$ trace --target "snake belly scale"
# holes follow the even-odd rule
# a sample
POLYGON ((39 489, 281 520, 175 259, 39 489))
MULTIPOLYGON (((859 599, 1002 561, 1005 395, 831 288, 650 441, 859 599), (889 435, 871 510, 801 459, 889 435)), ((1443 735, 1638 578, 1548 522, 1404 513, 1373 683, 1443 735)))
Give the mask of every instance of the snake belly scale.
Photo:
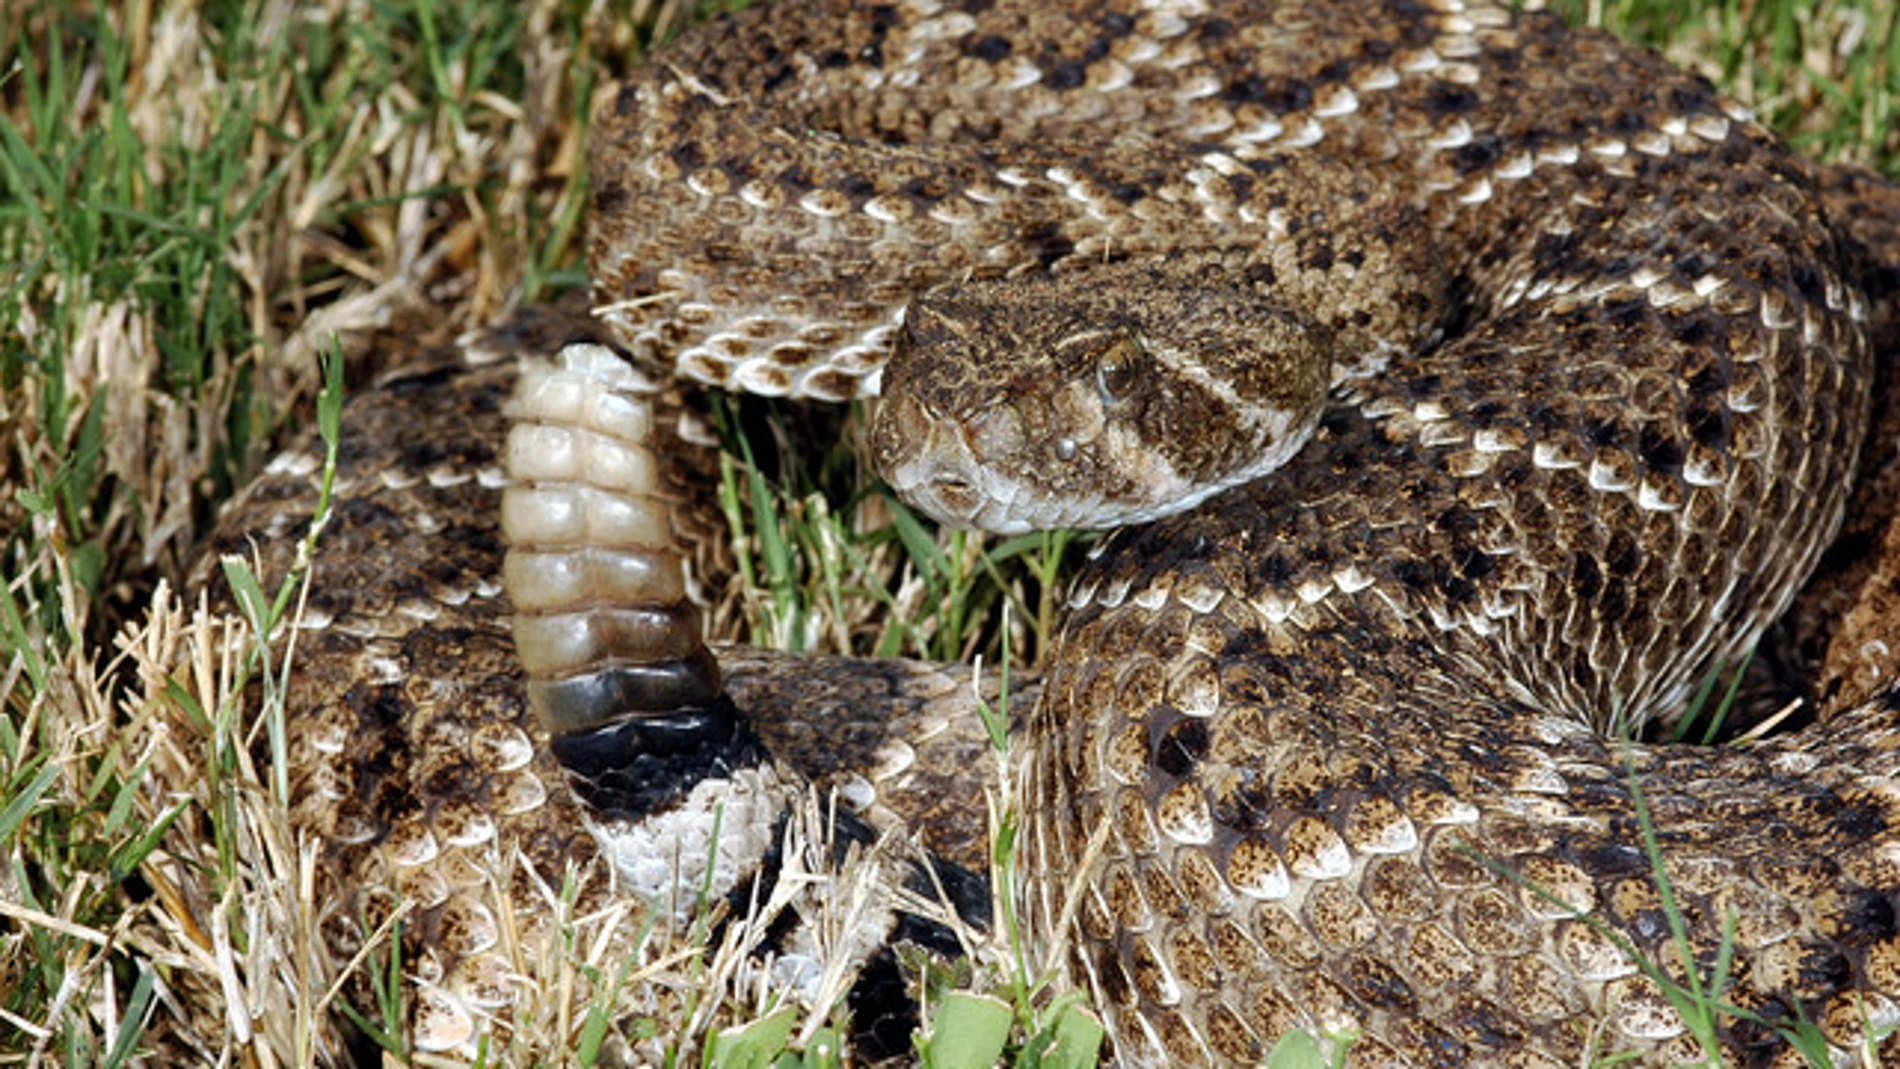
MULTIPOLYGON (((1616 731, 1677 712, 1709 668, 1738 659, 1791 597, 1841 520, 1870 405, 1869 299, 1804 163, 1698 77, 1553 16, 1443 0, 1426 3, 829 3, 751 10, 694 30, 631 77, 597 124, 590 266, 602 318, 634 358, 716 386, 835 401, 885 390, 872 445, 892 482, 940 519, 1001 525, 1139 522, 1101 542, 1076 582, 1028 729, 1022 914, 1043 943, 1063 942, 1129 1064, 1255 1063, 1290 1028, 1355 1035, 1351 1065, 1558 1067, 1622 1053, 1659 1066, 1699 1057, 1683 1021, 1637 956, 1684 980, 1642 825, 1652 825, 1698 971, 1726 968, 1724 1053, 1734 1065, 1798 1064, 1776 1027, 1809 1020, 1844 1064, 1900 1020, 1900 747, 1884 700, 1747 749, 1618 744, 1616 731), (1173 512, 1141 495, 1193 485, 1173 512)), ((713 720, 762 758, 735 716, 798 705, 797 670, 772 675, 781 697, 721 696, 705 656, 659 630, 627 640, 657 660, 572 643, 530 665, 559 732, 653 701, 615 745, 713 720), (684 688, 692 694, 685 720, 661 708, 684 688)), ((692 612, 650 607, 592 617, 619 636, 692 612)))

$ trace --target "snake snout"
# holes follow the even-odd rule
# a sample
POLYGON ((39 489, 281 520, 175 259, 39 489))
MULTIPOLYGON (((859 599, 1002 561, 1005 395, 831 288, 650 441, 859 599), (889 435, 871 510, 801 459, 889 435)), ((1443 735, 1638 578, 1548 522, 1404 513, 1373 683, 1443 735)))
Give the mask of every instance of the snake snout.
POLYGON ((983 469, 957 421, 940 416, 916 398, 901 393, 886 398, 875 417, 872 429, 872 449, 877 469, 902 499, 942 524, 957 527, 987 526, 984 514, 993 504, 983 469))

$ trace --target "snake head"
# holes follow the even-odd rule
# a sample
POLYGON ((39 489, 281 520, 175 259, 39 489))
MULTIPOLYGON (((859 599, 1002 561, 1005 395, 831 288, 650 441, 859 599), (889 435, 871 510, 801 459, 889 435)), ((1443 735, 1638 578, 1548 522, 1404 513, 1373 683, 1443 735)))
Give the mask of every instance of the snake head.
POLYGON ((1311 320, 1221 276, 1177 265, 1117 264, 1078 275, 976 281, 926 294, 911 303, 883 379, 883 399, 872 425, 872 449, 879 470, 905 501, 946 525, 1012 533, 1061 527, 1107 528, 1151 520, 1190 508, 1215 492, 1277 468, 1309 437, 1325 402, 1333 361, 1331 333, 1311 320))

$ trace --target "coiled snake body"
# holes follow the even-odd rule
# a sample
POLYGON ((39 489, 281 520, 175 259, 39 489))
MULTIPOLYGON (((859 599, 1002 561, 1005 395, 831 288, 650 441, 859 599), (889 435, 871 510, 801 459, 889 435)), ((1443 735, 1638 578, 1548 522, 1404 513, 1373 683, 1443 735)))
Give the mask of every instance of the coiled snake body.
MULTIPOLYGON (((1870 303, 1803 163, 1702 81, 1600 34, 1566 30, 1554 17, 1458 3, 786 5, 698 29, 635 76, 603 117, 593 161, 595 297, 627 348, 715 385, 834 399, 886 388, 873 443, 888 477, 935 515, 1003 527, 1154 520, 1105 541, 1080 577, 1031 722, 1025 916, 1045 941, 1074 931, 1076 964, 1131 1063, 1255 1062, 1289 1028, 1357 1034, 1353 1064, 1557 1066, 1624 1050, 1661 1065, 1696 1054, 1682 1019, 1636 956, 1687 982, 1642 829, 1652 826, 1701 983, 1726 979, 1720 1040, 1736 1065, 1792 1057, 1774 1027, 1811 1020, 1837 1058, 1859 1057, 1900 1019, 1900 795, 1892 710, 1872 702, 1798 734, 1741 749, 1619 744, 1614 732, 1679 710, 1708 669, 1738 658, 1789 600, 1839 523, 1868 416, 1870 303)), ((545 697, 576 730, 624 713, 596 703, 709 683, 695 652, 635 643, 660 669, 545 697)), ((585 641, 529 661, 544 676, 593 664, 602 652, 585 641)), ((607 628, 622 638, 660 621, 641 616, 607 628)))

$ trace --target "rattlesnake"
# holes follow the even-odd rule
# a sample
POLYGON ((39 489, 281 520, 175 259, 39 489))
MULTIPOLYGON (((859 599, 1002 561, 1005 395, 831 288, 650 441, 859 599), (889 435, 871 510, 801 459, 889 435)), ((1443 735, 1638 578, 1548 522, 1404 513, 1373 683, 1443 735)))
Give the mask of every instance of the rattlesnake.
MULTIPOLYGON (((1759 1020, 1726 1019, 1720 1037, 1736 1065, 1790 1056, 1770 1027, 1805 1016, 1844 1059, 1900 1021, 1894 710, 1871 700, 1801 733, 1742 750, 1619 745, 1604 734, 1677 709, 1709 667, 1736 659, 1786 604, 1839 523, 1868 416, 1869 259, 1827 223, 1814 172, 1698 78, 1554 18, 1444 0, 1435 4, 1320 3, 1248 6, 826 5, 748 13, 693 33, 624 86, 596 134, 592 272, 608 325, 637 361, 675 356, 685 374, 719 385, 834 399, 890 387, 874 444, 893 481, 949 520, 1145 522, 1102 543, 1079 579, 1024 744, 1031 755, 1022 912, 1040 938, 1076 932, 1075 965, 1130 1063, 1254 1062, 1288 1028, 1357 1033, 1355 1065, 1569 1065, 1595 1049, 1664 1063, 1693 1054, 1680 1018, 1625 948, 1681 973, 1638 817, 1649 814, 1699 967, 1708 972, 1731 924, 1728 1000, 1759 1020), (1261 397, 1277 407, 1246 430, 1288 464, 1268 476, 1216 426, 1261 397), (1082 481, 1119 499, 1118 512, 1078 514, 1044 491, 1082 481), (1191 481, 1235 487, 1173 516, 1151 499, 1191 481), (1260 339, 1322 359, 1250 371, 1260 339), (1045 359, 996 379, 993 348, 1045 359)), ((383 649, 382 676, 354 682, 296 744, 317 774, 308 817, 339 843, 333 862, 386 865, 466 934, 440 843, 490 843, 504 815, 545 859, 573 855, 575 811, 528 768, 523 726, 482 724, 461 695, 517 685, 493 616, 493 524, 461 516, 477 567, 445 560, 425 588, 383 593, 369 574, 347 584, 386 610, 454 591, 376 633, 337 636, 301 653, 306 674, 383 649), (400 758, 338 774, 334 756, 371 725, 400 758), (483 619, 432 649, 456 612, 483 619), (414 674, 459 659, 459 678, 414 674)), ((729 659, 727 689, 773 747, 778 715, 802 725, 797 667, 756 673, 729 659)), ((931 669, 829 663, 805 674, 851 681, 853 708, 943 691, 931 669)), ((494 417, 502 372, 478 372, 427 403, 428 372, 408 371, 393 421, 429 403, 494 417)), ((382 484, 395 493, 441 488, 492 502, 491 486, 443 467, 460 434, 382 484)), ((559 685, 540 700, 575 735, 626 713, 559 685)), ((592 652, 534 663, 544 680, 601 682, 592 652)), ((623 699, 680 676, 625 662, 609 692, 623 699)), ((711 674, 696 660, 686 699, 712 702, 711 674)), ((1894 193, 1851 180, 1838 206, 1894 193)), ((399 566, 442 535, 393 547, 399 566)), ((674 666, 700 656, 690 644, 659 651, 674 666)), ((484 695, 518 721, 517 696, 484 695)))

